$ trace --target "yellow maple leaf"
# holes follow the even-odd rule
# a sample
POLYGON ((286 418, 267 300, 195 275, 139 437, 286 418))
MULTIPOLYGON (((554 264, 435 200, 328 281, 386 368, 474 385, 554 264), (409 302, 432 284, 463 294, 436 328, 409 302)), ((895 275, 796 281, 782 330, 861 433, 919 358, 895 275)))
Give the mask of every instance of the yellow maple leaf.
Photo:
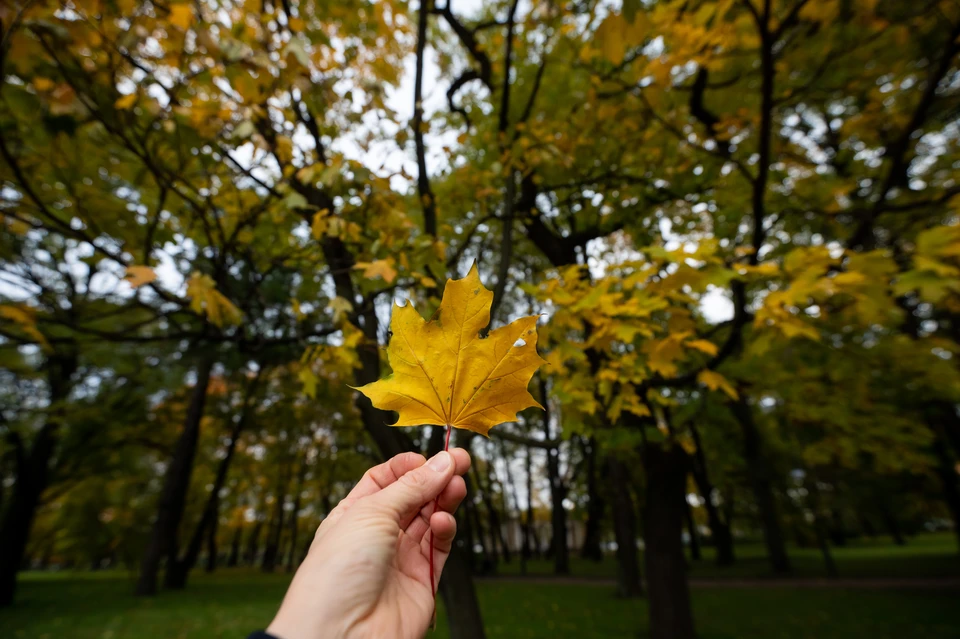
POLYGON ((686 347, 696 349, 710 356, 716 355, 718 351, 717 345, 707 340, 697 339, 685 343, 686 347))
POLYGON ((291 138, 286 136, 278 136, 275 141, 276 149, 276 154, 281 163, 288 164, 293 160, 293 142, 291 138))
POLYGON ((114 102, 114 107, 119 110, 127 110, 133 107, 136 102, 138 97, 136 93, 131 93, 120 97, 114 102))
POLYGON ((392 260, 381 259, 370 262, 357 262, 353 268, 363 269, 365 278, 372 279, 380 277, 387 283, 392 283, 396 277, 397 272, 393 265, 392 260))
POLYGON ((36 310, 24 304, 2 304, 0 307, 0 318, 7 320, 18 327, 30 338, 40 345, 43 350, 48 352, 52 352, 52 348, 44 335, 37 327, 36 310))
POLYGON ((210 322, 217 326, 221 327, 227 324, 240 324, 242 320, 242 313, 231 301, 216 289, 215 281, 208 275, 194 272, 187 282, 187 294, 191 299, 190 308, 199 315, 205 315, 210 322))
POLYGON ((174 25, 185 31, 189 28, 194 19, 193 7, 188 4, 177 4, 170 7, 169 21, 174 25))
POLYGON ((328 304, 328 308, 333 312, 333 320, 335 324, 339 324, 342 319, 349 313, 353 311, 353 304, 348 300, 342 297, 337 296, 328 304))
POLYGON ((387 349, 392 375, 357 389, 369 398, 376 407, 400 413, 395 426, 448 425, 486 435, 493 426, 516 419, 517 412, 532 406, 541 407, 528 391, 527 386, 535 371, 544 363, 536 349, 538 316, 523 317, 480 338, 479 334, 489 323, 493 293, 482 286, 475 264, 465 278, 447 281, 439 309, 430 321, 425 321, 410 303, 395 307, 391 323, 392 337, 387 349))
POLYGON ((683 356, 683 340, 689 336, 689 332, 677 332, 660 339, 652 340, 644 343, 642 350, 647 356, 647 365, 650 370, 665 377, 675 376, 677 372, 677 361, 683 356))
POLYGON ((737 391, 725 376, 710 370, 704 368, 697 376, 697 380, 709 389, 714 391, 719 390, 725 393, 733 399, 738 399, 739 396, 737 391))
POLYGON ((134 289, 150 283, 156 280, 157 276, 155 272, 151 267, 142 265, 135 265, 127 268, 123 279, 128 282, 134 289))
POLYGON ((40 92, 46 92, 52 90, 56 84, 52 80, 44 77, 37 77, 33 79, 33 84, 36 90, 40 92))

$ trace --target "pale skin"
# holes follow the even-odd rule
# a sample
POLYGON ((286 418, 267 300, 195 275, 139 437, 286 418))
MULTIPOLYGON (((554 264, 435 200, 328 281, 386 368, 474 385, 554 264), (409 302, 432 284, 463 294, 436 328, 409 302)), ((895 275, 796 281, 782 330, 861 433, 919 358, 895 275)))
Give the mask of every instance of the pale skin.
POLYGON ((433 620, 435 591, 454 540, 456 524, 453 514, 467 493, 463 477, 471 465, 469 454, 463 449, 452 449, 427 460, 419 454, 405 453, 367 471, 348 496, 338 504, 320 526, 306 558, 297 571, 278 613, 266 631, 281 639, 357 639, 393 637, 400 639, 421 639, 433 620), (434 584, 430 582, 430 552, 434 561, 434 584), (434 533, 431 547, 429 529, 434 533))

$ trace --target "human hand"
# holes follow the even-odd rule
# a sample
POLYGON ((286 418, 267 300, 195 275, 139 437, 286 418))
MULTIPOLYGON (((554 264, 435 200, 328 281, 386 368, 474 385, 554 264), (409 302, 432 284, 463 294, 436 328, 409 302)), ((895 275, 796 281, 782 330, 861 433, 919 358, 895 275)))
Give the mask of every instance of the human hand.
POLYGON ((347 497, 340 502, 322 522, 306 558, 297 571, 277 615, 266 631, 280 639, 350 639, 395 637, 399 639, 420 639, 426 632, 434 613, 434 594, 456 533, 456 521, 452 514, 466 495, 466 486, 462 477, 470 467, 470 456, 464 449, 451 449, 426 461, 422 455, 407 452, 367 471, 347 497), (434 584, 430 579, 431 552, 435 568, 434 584), (430 528, 434 534, 433 547, 430 542, 430 528))

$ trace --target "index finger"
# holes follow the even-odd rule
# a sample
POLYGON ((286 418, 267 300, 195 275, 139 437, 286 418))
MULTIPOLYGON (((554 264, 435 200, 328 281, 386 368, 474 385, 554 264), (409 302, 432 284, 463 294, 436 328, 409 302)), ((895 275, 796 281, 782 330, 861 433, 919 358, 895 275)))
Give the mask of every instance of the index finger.
POLYGON ((367 470, 359 481, 342 502, 352 502, 380 491, 396 481, 406 473, 423 465, 427 461, 423 455, 413 452, 406 452, 397 455, 385 462, 367 470))

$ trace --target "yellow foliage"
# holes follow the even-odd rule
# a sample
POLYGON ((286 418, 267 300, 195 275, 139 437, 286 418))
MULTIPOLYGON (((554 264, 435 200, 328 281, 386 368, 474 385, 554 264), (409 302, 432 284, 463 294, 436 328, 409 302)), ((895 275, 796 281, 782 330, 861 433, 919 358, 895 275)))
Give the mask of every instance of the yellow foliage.
POLYGON ((213 324, 220 327, 227 325, 235 325, 242 322, 242 314, 232 303, 232 302, 218 291, 212 278, 208 275, 194 272, 187 282, 187 295, 191 298, 190 307, 196 314, 205 316, 213 324))
POLYGON ((387 259, 379 259, 372 262, 357 262, 353 268, 363 270, 363 276, 368 279, 382 278, 388 284, 393 282, 396 277, 397 272, 394 266, 394 261, 391 257, 387 259))
POLYGON ((353 311, 353 304, 347 299, 338 296, 331 300, 327 307, 333 312, 333 320, 335 324, 339 324, 344 317, 349 313, 353 311))
POLYGON ((179 4, 171 5, 169 19, 170 23, 184 31, 188 30, 194 19, 194 11, 191 4, 179 4))
POLYGON ((130 94, 124 95, 117 99, 114 104, 114 107, 119 110, 127 110, 132 108, 136 102, 138 97, 136 93, 132 93, 130 94))
POLYGON ((737 391, 727 379, 722 375, 708 369, 703 369, 697 376, 697 380, 710 390, 715 391, 719 390, 723 392, 733 399, 737 400, 739 396, 737 391))
POLYGON ((156 280, 157 276, 155 272, 151 267, 142 265, 135 265, 127 268, 124 278, 134 289, 150 283, 156 280))
POLYGON ((36 313, 34 309, 22 304, 4 304, 0 306, 0 317, 9 321, 16 325, 28 336, 32 339, 46 351, 51 351, 52 348, 44 335, 37 329, 36 313))

